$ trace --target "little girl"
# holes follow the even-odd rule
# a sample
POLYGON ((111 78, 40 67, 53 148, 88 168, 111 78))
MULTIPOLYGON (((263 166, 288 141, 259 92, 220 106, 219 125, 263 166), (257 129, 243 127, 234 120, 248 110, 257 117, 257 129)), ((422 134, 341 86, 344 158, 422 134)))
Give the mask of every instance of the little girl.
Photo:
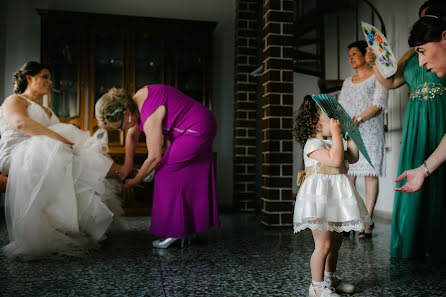
POLYGON ((365 204, 356 189, 347 175, 348 169, 348 163, 355 163, 359 157, 358 150, 351 138, 347 142, 347 149, 345 153, 342 137, 342 128, 339 121, 328 118, 319 108, 311 96, 306 96, 298 112, 293 133, 296 139, 304 148, 304 155, 305 171, 299 173, 298 184, 300 188, 296 198, 294 213, 294 232, 296 233, 307 228, 311 229, 315 244, 315 248, 310 260, 312 283, 309 288, 309 297, 322 296, 340 297, 334 291, 352 293, 355 286, 344 282, 334 276, 337 262, 338 252, 342 242, 342 231, 360 231, 371 223, 365 204))

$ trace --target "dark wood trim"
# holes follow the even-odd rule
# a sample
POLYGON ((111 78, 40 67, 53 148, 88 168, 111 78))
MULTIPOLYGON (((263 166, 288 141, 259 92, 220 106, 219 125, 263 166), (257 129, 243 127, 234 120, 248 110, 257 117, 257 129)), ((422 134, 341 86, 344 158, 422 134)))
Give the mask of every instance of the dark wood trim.
POLYGON ((154 25, 159 25, 169 30, 177 28, 175 31, 189 30, 194 28, 200 32, 207 31, 212 33, 218 23, 210 21, 195 21, 179 19, 149 17, 125 15, 78 12, 59 10, 37 9, 39 15, 49 21, 51 20, 58 21, 61 17, 67 20, 70 19, 76 20, 73 25, 78 26, 81 24, 88 25, 104 23, 112 23, 114 28, 125 26, 121 29, 125 30, 128 27, 134 30, 141 26, 146 27, 149 23, 152 29, 154 25))

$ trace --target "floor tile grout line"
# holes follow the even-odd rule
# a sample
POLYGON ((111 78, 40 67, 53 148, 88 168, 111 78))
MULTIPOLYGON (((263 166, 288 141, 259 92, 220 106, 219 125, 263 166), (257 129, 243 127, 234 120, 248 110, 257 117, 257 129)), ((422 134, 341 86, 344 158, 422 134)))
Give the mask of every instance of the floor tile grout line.
POLYGON ((158 261, 158 265, 160 273, 161 280, 161 284, 163 292, 163 296, 166 297, 167 297, 164 285, 164 277, 161 265, 161 259, 160 255, 157 255, 158 261))

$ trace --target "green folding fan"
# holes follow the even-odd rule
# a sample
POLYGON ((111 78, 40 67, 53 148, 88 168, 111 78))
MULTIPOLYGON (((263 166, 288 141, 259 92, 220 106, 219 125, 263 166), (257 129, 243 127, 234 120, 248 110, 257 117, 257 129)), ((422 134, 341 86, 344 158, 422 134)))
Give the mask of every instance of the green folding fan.
POLYGON ((330 95, 326 94, 321 94, 319 95, 313 95, 312 97, 322 111, 326 114, 328 118, 333 118, 340 121, 342 129, 343 136, 346 140, 348 136, 352 139, 358 148, 358 149, 363 155, 372 167, 374 167, 371 161, 364 143, 358 128, 352 119, 345 110, 338 102, 335 98, 330 95))

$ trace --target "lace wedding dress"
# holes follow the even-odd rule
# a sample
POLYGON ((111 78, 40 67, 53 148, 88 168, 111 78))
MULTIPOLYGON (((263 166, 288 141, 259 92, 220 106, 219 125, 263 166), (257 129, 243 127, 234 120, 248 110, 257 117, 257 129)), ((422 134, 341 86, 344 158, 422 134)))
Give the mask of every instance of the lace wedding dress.
POLYGON ((105 238, 105 234, 112 223, 114 216, 122 212, 119 199, 120 185, 118 181, 105 178, 113 162, 106 153, 108 138, 105 130, 100 129, 92 136, 87 132, 80 130, 72 125, 60 123, 54 114, 49 117, 41 106, 23 97, 31 104, 27 107, 28 117, 49 128, 75 143, 72 149, 64 143, 46 136, 28 136, 12 128, 4 119, 2 106, 0 110, 0 167, 9 170, 5 204, 7 225, 10 242, 3 250, 9 256, 18 256, 31 257, 55 254, 68 255, 80 255, 90 248, 98 246, 98 242, 105 238))

